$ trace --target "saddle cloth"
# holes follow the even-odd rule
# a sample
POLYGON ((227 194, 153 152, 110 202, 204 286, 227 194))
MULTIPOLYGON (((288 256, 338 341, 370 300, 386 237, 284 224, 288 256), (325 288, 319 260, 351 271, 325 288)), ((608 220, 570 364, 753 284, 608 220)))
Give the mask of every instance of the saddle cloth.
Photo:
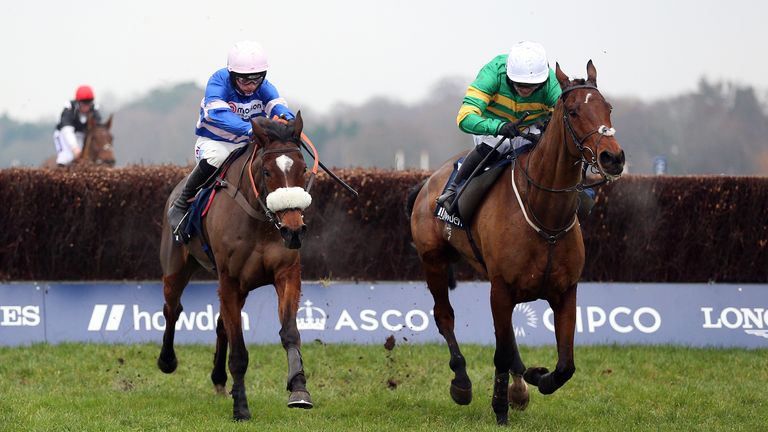
MULTIPOLYGON (((185 244, 194 236, 202 231, 202 221, 206 214, 209 207, 215 196, 217 187, 225 176, 228 169, 234 161, 246 151, 248 146, 244 146, 233 151, 221 166, 214 174, 208 182, 196 195, 188 211, 187 216, 182 223, 184 225, 180 228, 181 238, 185 244)), ((205 249, 205 243, 203 243, 205 249)))

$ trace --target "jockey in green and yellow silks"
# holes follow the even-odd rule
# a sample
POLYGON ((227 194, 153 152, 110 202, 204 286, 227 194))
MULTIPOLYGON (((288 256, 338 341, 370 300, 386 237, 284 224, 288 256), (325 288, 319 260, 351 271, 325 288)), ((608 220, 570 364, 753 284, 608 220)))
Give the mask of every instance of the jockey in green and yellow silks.
POLYGON ((535 124, 552 112, 562 92, 554 71, 550 68, 544 47, 536 42, 523 41, 515 44, 508 54, 498 55, 483 67, 468 88, 457 117, 457 124, 460 130, 473 135, 475 149, 466 156, 453 182, 437 200, 439 204, 448 209, 451 205, 457 189, 468 177, 488 154, 494 153, 488 160, 494 160, 513 149, 518 154, 530 150, 534 144, 520 134, 541 134, 535 124))

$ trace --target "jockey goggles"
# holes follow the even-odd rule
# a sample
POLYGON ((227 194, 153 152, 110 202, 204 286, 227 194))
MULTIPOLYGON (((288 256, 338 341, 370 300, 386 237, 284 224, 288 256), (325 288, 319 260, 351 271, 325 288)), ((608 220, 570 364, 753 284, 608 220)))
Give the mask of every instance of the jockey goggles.
POLYGON ((255 84, 257 87, 261 85, 265 79, 266 75, 266 71, 263 72, 250 74, 235 74, 235 80, 239 85, 244 86, 252 84, 255 84))
POLYGON ((543 83, 527 83, 513 82, 513 86, 517 88, 524 89, 535 89, 541 86, 542 86, 543 83))

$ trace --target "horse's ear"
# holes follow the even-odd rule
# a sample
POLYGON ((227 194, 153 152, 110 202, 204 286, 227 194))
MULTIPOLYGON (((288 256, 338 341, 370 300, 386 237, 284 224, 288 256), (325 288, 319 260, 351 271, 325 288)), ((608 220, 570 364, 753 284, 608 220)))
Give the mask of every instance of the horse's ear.
POLYGON ((297 140, 301 140, 301 136, 303 128, 303 121, 300 110, 299 112, 298 110, 297 113, 293 123, 294 127, 293 137, 297 140))
POLYGON ((251 118, 252 132, 251 141, 257 144, 261 144, 262 147, 266 147, 269 141, 267 135, 258 123, 255 118, 251 118))
POLYGON ((596 78, 596 74, 597 74, 595 66, 593 64, 592 60, 590 59, 587 64, 587 81, 591 82, 593 85, 597 86, 596 78))
POLYGON ((556 77, 559 83, 562 90, 565 90, 570 84, 570 79, 562 70, 559 65, 560 64, 556 62, 556 67, 555 71, 556 77))
POLYGON ((95 118, 93 114, 94 113, 89 113, 87 117, 87 121, 86 122, 87 128, 90 132, 91 129, 92 131, 95 126, 95 118))
POLYGON ((107 120, 104 124, 105 128, 108 130, 110 130, 112 125, 113 115, 114 114, 110 114, 107 120))

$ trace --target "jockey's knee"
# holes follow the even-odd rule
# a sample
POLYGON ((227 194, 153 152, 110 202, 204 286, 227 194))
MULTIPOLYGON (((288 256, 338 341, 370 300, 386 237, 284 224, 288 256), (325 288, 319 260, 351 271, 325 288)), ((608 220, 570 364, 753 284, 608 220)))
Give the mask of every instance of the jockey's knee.
POLYGON ((220 154, 220 152, 215 152, 208 157, 201 160, 206 162, 210 165, 218 169, 223 163, 227 158, 228 154, 220 154))

